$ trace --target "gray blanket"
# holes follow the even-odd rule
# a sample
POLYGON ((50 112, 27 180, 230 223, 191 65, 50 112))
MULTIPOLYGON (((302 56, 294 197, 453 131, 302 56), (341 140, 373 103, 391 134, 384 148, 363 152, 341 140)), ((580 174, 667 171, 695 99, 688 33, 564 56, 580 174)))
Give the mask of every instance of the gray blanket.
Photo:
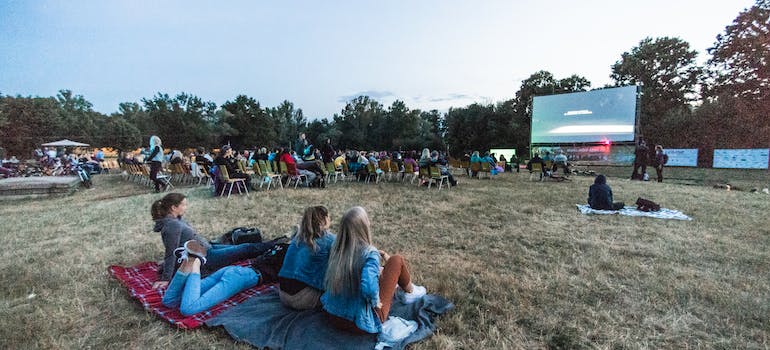
MULTIPOLYGON (((255 296, 207 321, 206 325, 210 327, 223 326, 234 339, 248 343, 258 348, 283 349, 373 349, 377 341, 376 335, 358 335, 338 330, 329 325, 322 311, 317 310, 297 312, 281 305, 277 292, 265 295, 255 296)), ((438 295, 426 295, 423 299, 412 304, 404 304, 397 295, 389 315, 396 316, 409 320, 415 320, 418 324, 418 329, 393 349, 402 349, 407 345, 430 336, 435 328, 434 317, 453 309, 453 304, 438 295)))

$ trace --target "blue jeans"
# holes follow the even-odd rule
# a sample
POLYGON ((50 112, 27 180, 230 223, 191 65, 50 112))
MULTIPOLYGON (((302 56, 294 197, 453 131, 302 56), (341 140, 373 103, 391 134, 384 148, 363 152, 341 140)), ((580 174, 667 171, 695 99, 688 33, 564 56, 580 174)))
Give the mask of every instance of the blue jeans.
POLYGON ((209 309, 241 291, 255 286, 259 283, 260 275, 252 267, 232 266, 226 266, 202 280, 199 273, 186 273, 177 271, 171 281, 162 299, 163 305, 172 308, 178 308, 183 316, 190 316, 209 309))
POLYGON ((255 258, 261 255, 268 250, 273 247, 275 243, 271 242, 263 242, 261 243, 245 243, 237 245, 231 245, 213 244, 211 248, 207 250, 206 264, 201 267, 203 275, 207 275, 224 267, 246 259, 255 258))

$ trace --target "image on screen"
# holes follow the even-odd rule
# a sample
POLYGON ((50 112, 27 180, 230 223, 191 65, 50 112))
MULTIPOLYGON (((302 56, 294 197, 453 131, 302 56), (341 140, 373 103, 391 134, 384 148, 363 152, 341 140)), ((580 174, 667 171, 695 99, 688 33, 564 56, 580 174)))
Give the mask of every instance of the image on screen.
POLYGON ((533 108, 531 140, 532 144, 547 143, 562 143, 611 142, 634 141, 634 136, 636 116, 637 86, 627 86, 585 92, 533 97, 533 108))

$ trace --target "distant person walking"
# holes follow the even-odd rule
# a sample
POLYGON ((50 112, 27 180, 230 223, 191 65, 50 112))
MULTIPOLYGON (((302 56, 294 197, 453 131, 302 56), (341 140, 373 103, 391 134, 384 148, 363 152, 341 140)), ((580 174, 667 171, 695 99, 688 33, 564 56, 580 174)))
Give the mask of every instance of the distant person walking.
POLYGON ((162 161, 164 160, 164 156, 161 139, 158 136, 154 135, 150 137, 150 149, 149 147, 150 154, 148 158, 146 158, 150 163, 150 178, 154 183, 155 189, 155 193, 160 192, 160 188, 163 183, 157 177, 162 168, 162 161))
POLYGON ((633 171, 631 176, 631 180, 642 180, 646 172, 648 156, 648 148, 644 139, 640 138, 636 146, 635 151, 635 158, 633 164, 633 171), (641 173, 637 172, 641 169, 641 173))

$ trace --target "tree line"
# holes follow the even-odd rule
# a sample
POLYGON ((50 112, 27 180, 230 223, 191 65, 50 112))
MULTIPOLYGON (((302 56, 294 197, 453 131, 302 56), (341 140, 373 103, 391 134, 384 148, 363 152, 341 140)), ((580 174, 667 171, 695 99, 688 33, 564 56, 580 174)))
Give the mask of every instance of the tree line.
MULTIPOLYGON (((256 146, 288 146, 303 131, 312 142, 319 144, 329 138, 339 148, 388 150, 428 148, 446 150, 453 155, 495 147, 516 149, 521 153, 528 153, 533 97, 591 90, 591 82, 577 74, 560 79, 545 71, 537 71, 523 81, 512 99, 492 104, 475 103, 464 107, 453 107, 444 113, 411 108, 398 100, 387 106, 368 96, 360 96, 348 101, 342 110, 330 117, 308 121, 302 110, 288 100, 275 107, 262 106, 254 97, 240 95, 219 105, 188 93, 179 93, 175 97, 163 92, 136 102, 121 103, 117 112, 107 115, 94 111, 90 102, 68 90, 62 90, 54 97, 0 96, 0 145, 10 154, 26 154, 43 142, 67 138, 100 146, 131 149, 144 145, 150 135, 160 135, 167 147, 181 148, 201 146, 216 147, 228 143, 237 148, 250 148, 256 146)), ((713 148, 770 147, 770 0, 757 0, 753 6, 741 12, 716 40, 706 64, 701 66, 696 63, 697 52, 683 39, 670 37, 646 38, 621 56, 611 67, 611 84, 597 88, 631 85, 641 85, 639 133, 652 143, 675 148, 700 148, 701 164, 709 164, 713 148)))

